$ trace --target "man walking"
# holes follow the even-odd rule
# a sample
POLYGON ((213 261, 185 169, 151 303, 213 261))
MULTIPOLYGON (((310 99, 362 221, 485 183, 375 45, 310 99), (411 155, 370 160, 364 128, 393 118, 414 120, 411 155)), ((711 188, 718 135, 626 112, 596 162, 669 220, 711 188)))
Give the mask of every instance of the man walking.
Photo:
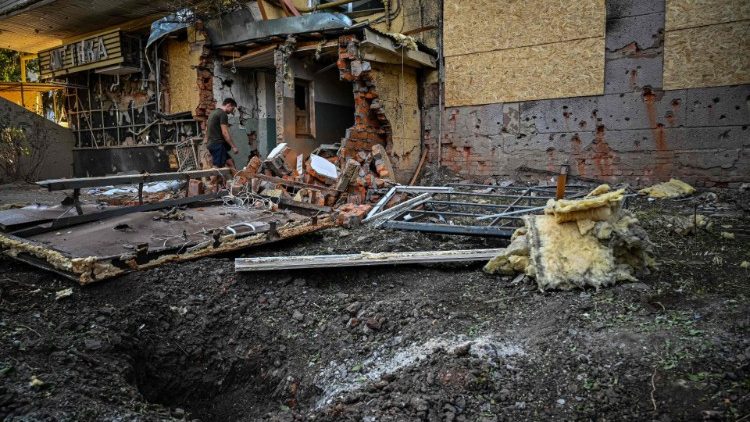
MULTIPOLYGON (((234 170, 235 166, 233 159, 229 155, 229 149, 234 154, 238 154, 238 150, 231 137, 229 130, 228 115, 233 113, 237 105, 236 101, 231 98, 225 98, 221 106, 212 111, 207 121, 206 128, 206 136, 207 148, 212 157, 212 163, 215 168, 220 168, 226 166, 234 170)), ((212 176, 211 181, 214 186, 218 190, 217 176, 212 176)))

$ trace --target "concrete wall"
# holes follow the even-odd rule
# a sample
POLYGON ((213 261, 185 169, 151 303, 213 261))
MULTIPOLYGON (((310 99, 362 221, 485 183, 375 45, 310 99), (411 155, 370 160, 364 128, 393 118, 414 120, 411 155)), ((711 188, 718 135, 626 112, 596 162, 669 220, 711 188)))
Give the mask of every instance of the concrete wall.
POLYGON ((141 146, 101 148, 99 149, 93 148, 77 149, 73 150, 74 160, 74 177, 96 177, 122 173, 142 173, 147 172, 152 173, 176 171, 176 158, 173 146, 149 145, 141 146))
MULTIPOLYGON (((73 157, 72 150, 75 143, 74 135, 71 131, 48 120, 43 117, 0 97, 0 131, 9 128, 18 128, 23 129, 29 139, 38 139, 42 145, 38 156, 41 161, 35 172, 31 172, 32 160, 22 159, 20 163, 22 177, 32 180, 69 177, 73 176, 73 157)), ((0 174, 0 180, 8 182, 5 175, 0 174)))
POLYGON ((234 74, 217 60, 214 66, 213 78, 214 82, 214 90, 213 94, 218 106, 222 104, 224 98, 232 98, 236 101, 238 106, 234 113, 229 116, 230 133, 234 142, 239 150, 239 154, 233 157, 238 168, 244 167, 247 163, 251 147, 248 142, 248 135, 252 132, 258 133, 260 121, 259 116, 259 92, 258 75, 255 69, 238 68, 234 74))
MULTIPOLYGON (((675 176, 698 186, 730 185, 750 181, 750 112, 748 108, 750 85, 710 87, 692 87, 664 91, 664 56, 665 1, 661 0, 607 0, 604 95, 453 107, 448 107, 443 115, 442 162, 448 167, 466 176, 482 179, 488 176, 518 177, 524 167, 544 171, 557 171, 560 164, 570 164, 573 175, 610 181, 625 181, 643 185, 675 176)), ((426 102, 423 138, 435 161, 437 149, 438 117, 434 100, 426 102)), ((693 61, 711 61, 712 56, 692 56, 693 61)), ((733 80, 742 80, 743 69, 739 69, 733 80)), ((745 32, 744 45, 750 44, 745 32)))

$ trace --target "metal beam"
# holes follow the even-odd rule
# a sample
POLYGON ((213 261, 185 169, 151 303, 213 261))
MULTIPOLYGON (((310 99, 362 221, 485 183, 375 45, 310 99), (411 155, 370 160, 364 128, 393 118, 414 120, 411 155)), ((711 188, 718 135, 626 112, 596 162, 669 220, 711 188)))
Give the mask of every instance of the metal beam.
POLYGON ((515 232, 516 228, 507 228, 484 226, 472 226, 456 225, 438 224, 418 222, 411 222, 390 220, 384 222, 381 227, 391 229, 423 232, 441 234, 477 236, 492 236, 508 238, 515 232))
POLYGON ((406 211, 427 201, 431 198, 432 194, 428 193, 423 194, 394 206, 386 210, 376 214, 368 217, 363 220, 363 223, 369 222, 375 220, 381 220, 386 218, 390 218, 394 217, 400 213, 406 211))
POLYGON ((365 252, 357 254, 335 255, 287 256, 247 258, 235 258, 235 272, 266 271, 319 268, 372 266, 385 265, 438 263, 486 261, 495 257, 504 251, 504 249, 478 249, 476 250, 424 251, 416 252, 374 253, 365 252))
POLYGON ((221 176, 225 178, 231 176, 231 170, 228 168, 217 168, 215 169, 190 171, 182 172, 174 172, 146 174, 123 175, 83 178, 59 179, 52 179, 35 182, 39 185, 45 187, 50 191, 116 185, 133 184, 183 179, 208 177, 213 176, 221 176))

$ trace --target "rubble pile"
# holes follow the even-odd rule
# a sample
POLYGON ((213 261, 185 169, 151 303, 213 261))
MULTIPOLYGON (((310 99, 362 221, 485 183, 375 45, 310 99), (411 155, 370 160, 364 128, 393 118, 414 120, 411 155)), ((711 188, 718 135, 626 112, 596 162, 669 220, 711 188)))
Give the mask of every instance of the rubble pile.
POLYGON ((245 191, 267 197, 288 200, 287 204, 308 204, 322 211, 326 207, 335 208, 339 214, 336 221, 347 226, 358 225, 371 209, 371 205, 382 197, 384 189, 396 185, 392 164, 384 146, 375 143, 370 149, 364 148, 358 149, 355 154, 338 144, 323 145, 307 156, 296 152, 284 142, 272 150, 264 161, 255 156, 250 160, 245 168, 236 173, 230 187, 231 194, 237 195, 245 191))
POLYGON ((542 290, 553 289, 567 290, 579 287, 591 286, 597 288, 613 284, 619 281, 636 281, 636 277, 646 273, 655 266, 652 247, 647 234, 638 224, 638 220, 629 212, 621 208, 625 190, 611 191, 608 185, 602 185, 580 200, 550 200, 545 210, 545 215, 530 215, 524 217, 524 226, 514 233, 510 245, 504 252, 487 263, 484 269, 487 273, 509 275, 523 273, 536 279, 538 287, 542 290))

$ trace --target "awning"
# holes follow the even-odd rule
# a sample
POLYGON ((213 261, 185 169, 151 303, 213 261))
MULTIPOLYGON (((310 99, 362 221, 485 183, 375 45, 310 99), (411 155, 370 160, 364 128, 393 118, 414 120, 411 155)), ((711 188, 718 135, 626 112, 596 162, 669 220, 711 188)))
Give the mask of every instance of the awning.
POLYGON ((146 44, 147 49, 152 43, 171 33, 187 28, 194 20, 194 13, 188 9, 182 9, 182 10, 164 17, 152 23, 148 40, 146 44))

